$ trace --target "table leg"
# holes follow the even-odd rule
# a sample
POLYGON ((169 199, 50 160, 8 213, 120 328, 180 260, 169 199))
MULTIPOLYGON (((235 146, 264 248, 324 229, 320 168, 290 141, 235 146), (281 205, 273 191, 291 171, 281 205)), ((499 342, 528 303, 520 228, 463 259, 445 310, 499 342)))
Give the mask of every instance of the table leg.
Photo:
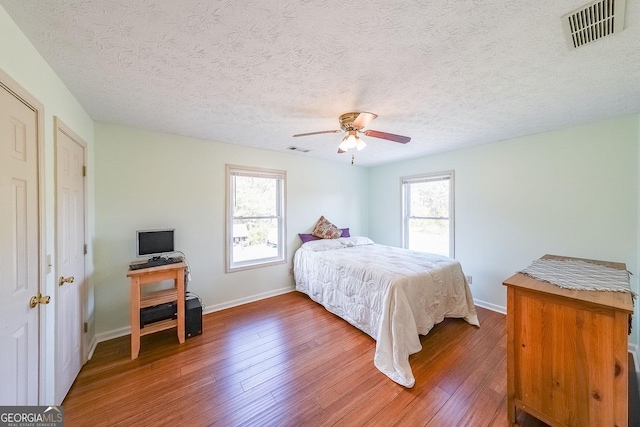
POLYGON ((140 282, 139 277, 131 277, 131 299, 130 297, 131 304, 131 359, 135 359, 138 357, 140 348, 140 282))
POLYGON ((177 292, 177 333, 180 344, 185 342, 185 301, 184 274, 184 269, 180 269, 178 272, 178 276, 176 280, 177 292))

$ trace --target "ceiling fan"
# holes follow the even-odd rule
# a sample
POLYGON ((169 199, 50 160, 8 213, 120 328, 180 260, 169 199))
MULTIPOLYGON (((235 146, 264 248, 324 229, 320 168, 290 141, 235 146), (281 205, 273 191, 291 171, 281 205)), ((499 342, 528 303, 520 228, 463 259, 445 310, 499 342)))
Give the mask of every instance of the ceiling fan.
POLYGON ((368 112, 348 112, 340 116, 339 119, 341 130, 331 130, 297 134, 292 136, 296 137, 330 133, 338 133, 347 132, 347 134, 343 139, 338 148, 338 153, 344 153, 353 147, 359 151, 367 145, 357 136, 358 132, 368 136, 405 144, 411 140, 410 137, 394 134, 373 130, 361 130, 373 120, 378 117, 376 114, 368 112))

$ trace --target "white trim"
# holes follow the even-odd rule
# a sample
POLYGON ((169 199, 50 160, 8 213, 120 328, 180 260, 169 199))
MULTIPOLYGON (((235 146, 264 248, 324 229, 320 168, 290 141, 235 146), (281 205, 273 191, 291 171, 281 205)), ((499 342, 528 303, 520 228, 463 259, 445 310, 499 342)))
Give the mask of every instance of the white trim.
MULTIPOLYGON (((46 230, 46 193, 45 162, 44 133, 44 106, 40 103, 35 104, 30 100, 32 107, 36 109, 38 116, 38 143, 39 205, 40 237, 39 260, 40 266, 39 291, 48 294, 46 277, 48 273, 47 255, 46 230)), ((43 306, 39 304, 40 316, 40 356, 41 360, 40 364, 39 381, 39 404, 43 404, 48 398, 49 394, 49 389, 55 390, 55 380, 50 382, 49 379, 55 376, 55 367, 53 368, 54 372, 49 369, 48 364, 47 353, 53 356, 55 365, 55 344, 56 340, 54 337, 53 342, 47 341, 47 329, 52 322, 55 326, 55 306, 51 322, 46 316, 50 314, 50 310, 43 314, 41 307, 43 306)))
POLYGON ((225 180, 225 272, 228 273, 272 265, 286 263, 287 255, 286 239, 287 207, 286 201, 287 185, 287 172, 283 170, 278 170, 226 164, 225 180), (258 177, 272 179, 276 180, 279 184, 276 196, 276 214, 273 218, 277 220, 279 233, 278 240, 278 254, 273 257, 262 259, 255 259, 237 262, 233 262, 233 209, 232 205, 233 201, 232 196, 234 192, 234 177, 258 177))
POLYGON ((286 171, 266 169, 251 167, 237 166, 231 165, 227 165, 229 168, 229 173, 234 176, 255 177, 259 178, 278 179, 286 179, 286 171))
POLYGON ((207 314, 238 306, 257 301, 272 297, 279 295, 284 294, 295 291, 295 286, 277 289, 272 291, 266 292, 243 298, 238 299, 223 303, 214 305, 214 306, 205 307, 202 314, 207 314))
POLYGON ((407 205, 411 203, 407 200, 408 196, 408 189, 411 184, 434 182, 441 181, 449 181, 449 252, 448 257, 455 258, 455 170, 448 170, 446 171, 436 172, 410 176, 400 177, 401 191, 401 239, 403 248, 408 249, 409 233, 408 228, 407 205))
POLYGON ((88 350, 87 361, 91 359, 95 350, 97 346, 98 342, 95 335, 94 335, 88 347, 88 350))
POLYGON ((474 303, 475 305, 501 314, 506 315, 507 313, 506 307, 505 307, 484 301, 476 299, 474 299, 474 303))
MULTIPOLYGON (((48 269, 46 251, 46 174, 44 126, 45 109, 43 104, 38 100, 27 90, 0 67, 0 85, 23 102, 36 113, 37 130, 36 145, 37 155, 38 209, 38 294, 48 295, 47 282, 48 269)), ((38 326, 39 353, 38 380, 38 403, 42 404, 48 399, 49 378, 51 374, 47 366, 47 355, 56 339, 48 340, 47 327, 50 323, 47 317, 52 310, 45 310, 42 304, 38 304, 39 315, 38 326)))
MULTIPOLYGON (((291 286, 270 291, 258 294, 203 308, 203 314, 208 314, 230 308, 261 300, 283 294, 289 293, 295 291, 295 287, 291 286)), ((91 348, 89 358, 91 358, 96 347, 99 343, 131 334, 131 330, 130 326, 129 326, 97 334, 91 344, 91 348)))
MULTIPOLYGON (((124 327, 108 331, 102 333, 96 334, 95 339, 95 347, 100 343, 131 334, 131 327, 129 326, 124 327)), ((91 351, 91 355, 94 353, 91 351)))

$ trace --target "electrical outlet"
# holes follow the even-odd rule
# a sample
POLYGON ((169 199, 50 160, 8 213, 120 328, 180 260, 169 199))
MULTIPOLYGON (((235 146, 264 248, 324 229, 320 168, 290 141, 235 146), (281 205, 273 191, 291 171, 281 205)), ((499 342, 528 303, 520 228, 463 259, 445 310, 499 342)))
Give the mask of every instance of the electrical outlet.
POLYGON ((472 276, 470 275, 466 275, 466 277, 468 284, 472 284, 472 276))

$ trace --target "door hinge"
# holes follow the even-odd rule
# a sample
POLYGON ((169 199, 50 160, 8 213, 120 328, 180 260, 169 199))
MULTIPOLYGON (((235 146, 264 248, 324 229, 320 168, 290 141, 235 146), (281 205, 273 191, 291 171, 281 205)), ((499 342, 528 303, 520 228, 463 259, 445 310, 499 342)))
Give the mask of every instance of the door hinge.
POLYGON ((85 177, 87 176, 87 170, 86 166, 82 166, 82 176, 85 177))
POLYGON ((87 333, 88 331, 88 323, 86 322, 85 321, 83 326, 84 328, 84 333, 87 333))
POLYGON ((85 256, 88 252, 88 249, 87 244, 84 244, 84 254, 85 256))

